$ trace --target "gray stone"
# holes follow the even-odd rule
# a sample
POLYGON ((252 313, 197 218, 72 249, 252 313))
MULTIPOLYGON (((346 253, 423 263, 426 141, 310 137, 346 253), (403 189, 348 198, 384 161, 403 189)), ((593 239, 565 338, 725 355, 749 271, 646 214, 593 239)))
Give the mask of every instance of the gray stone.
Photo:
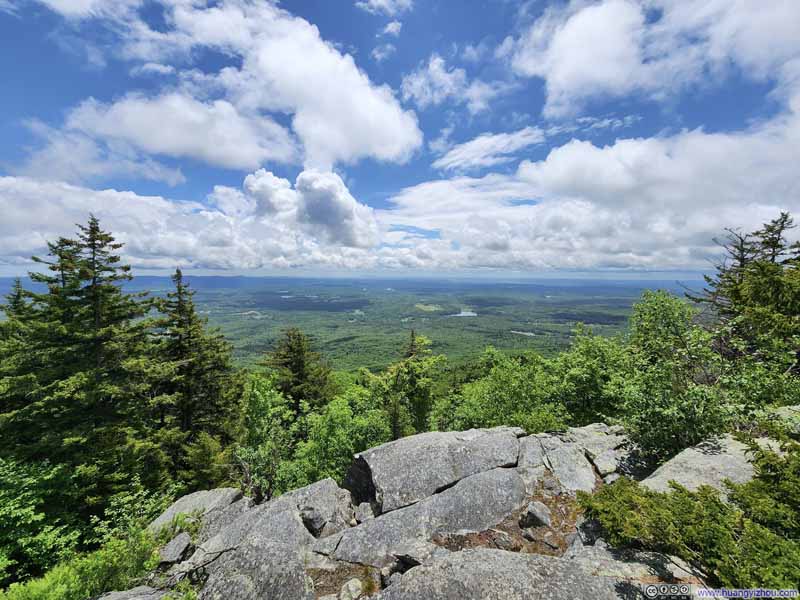
POLYGON ((375 517, 371 504, 367 502, 363 502, 355 507, 355 518, 358 523, 362 523, 375 517))
POLYGON ((459 432, 430 432, 404 438, 371 449, 357 455, 345 478, 344 487, 352 492, 355 503, 372 502, 378 513, 386 513, 415 503, 469 476, 499 467, 516 465, 519 451, 518 437, 520 430, 514 428, 500 427, 492 429, 482 429, 459 432))
POLYGON ((443 553, 447 553, 449 551, 429 541, 421 539, 415 539, 400 543, 392 552, 393 556, 395 557, 407 568, 423 564, 433 556, 443 553))
POLYGON ((698 574, 686 563, 679 558, 656 553, 630 550, 617 550, 610 547, 603 540, 598 539, 594 545, 583 545, 568 549, 565 555, 586 571, 601 576, 643 581, 656 579, 669 581, 674 580, 686 582, 699 581, 698 574))
POLYGON ((543 503, 539 501, 534 501, 529 503, 520 518, 520 527, 524 528, 545 526, 550 527, 552 523, 552 518, 550 509, 543 503))
POLYGON ((277 499, 276 502, 285 502, 296 506, 300 511, 304 521, 312 533, 318 537, 325 537, 349 527, 354 517, 349 493, 339 487, 333 479, 327 478, 286 494, 277 499))
POLYGON ((606 450, 591 459, 597 470, 602 477, 613 473, 619 468, 621 461, 625 458, 624 454, 614 449, 606 450))
POLYGON ((181 532, 160 550, 160 560, 162 564, 170 564, 180 562, 184 557, 192 542, 191 537, 187 532, 181 532))
POLYGON ((252 535, 239 545, 235 552, 224 553, 217 558, 206 582, 199 594, 199 600, 261 600, 267 598, 283 598, 295 600, 314 600, 313 581, 305 572, 304 555, 292 544, 275 543, 269 535, 252 535))
POLYGON ((603 481, 607 484, 611 484, 622 476, 618 473, 611 473, 603 477, 603 481))
POLYGON ((515 470, 501 468, 470 476, 444 491, 413 505, 386 514, 345 531, 333 555, 335 559, 381 567, 393 562, 392 552, 403 543, 418 538, 429 541, 435 533, 454 533, 461 530, 477 532, 486 530, 500 522, 523 504, 526 498, 524 483, 515 470))
POLYGON ((149 525, 149 530, 155 532, 166 526, 170 525, 177 516, 182 514, 187 515, 198 514, 202 517, 210 512, 223 509, 242 497, 242 491, 232 488, 219 488, 213 490, 199 491, 182 497, 175 502, 149 525))
POLYGON ((312 542, 311 548, 314 552, 325 555, 329 555, 333 553, 338 545, 343 534, 343 530, 332 535, 317 539, 312 542))
POLYGON ((574 443, 584 450, 589 457, 593 459, 607 452, 617 450, 627 445, 628 441, 624 435, 612 432, 611 428, 605 424, 601 423, 595 423, 583 427, 575 428, 569 428, 566 433, 561 436, 564 441, 574 443))
POLYGON ((597 577, 578 568, 569 561, 550 556, 516 553, 491 549, 474 549, 453 553, 440 557, 407 572, 398 580, 378 595, 375 600, 474 600, 573 600, 577 599, 610 600, 619 598, 618 585, 624 583, 609 577, 597 577))
POLYGON ((352 578, 343 584, 338 596, 338 600, 357 600, 361 595, 363 591, 363 583, 357 578, 352 578))
POLYGON ((543 465, 538 466, 530 466, 518 467, 515 469, 517 473, 523 481, 525 486, 527 496, 532 496, 544 484, 544 480, 547 474, 547 468, 543 465))
POLYGON ((556 436, 548 434, 539 434, 520 439, 520 449, 519 468, 526 467, 539 467, 543 466, 551 470, 560 483, 562 488, 568 492, 573 493, 579 490, 587 492, 591 492, 595 486, 596 480, 593 467, 586 457, 584 449, 574 442, 565 442, 556 436))
POLYGON ((140 586, 130 590, 118 592, 112 592, 105 594, 98 599, 100 600, 158 600, 162 598, 166 595, 166 592, 157 590, 146 586, 140 586))
POLYGON ((535 434, 522 438, 519 442, 520 446, 518 468, 529 467, 540 467, 551 468, 542 444, 542 440, 557 439, 549 434, 535 434))
POLYGON ((684 450, 661 466, 641 483, 646 488, 657 491, 669 491, 669 481, 674 481, 690 490, 697 490, 702 484, 724 491, 723 480, 728 479, 736 483, 745 483, 753 478, 754 472, 746 454, 748 447, 728 434, 718 439, 704 442, 696 446, 684 450))
POLYGON ((268 537, 274 542, 297 549, 309 546, 315 539, 308 530, 300 517, 299 512, 284 504, 278 505, 267 503, 245 514, 212 538, 200 545, 189 560, 180 565, 180 569, 185 572, 198 569, 213 570, 217 568, 217 559, 223 555, 238 552, 238 547, 251 537, 268 537))
POLYGON ((252 509, 255 505, 254 501, 248 497, 244 497, 221 509, 216 509, 209 512, 204 516, 200 530, 197 536, 198 543, 203 543, 220 532, 225 527, 231 524, 242 515, 252 509))

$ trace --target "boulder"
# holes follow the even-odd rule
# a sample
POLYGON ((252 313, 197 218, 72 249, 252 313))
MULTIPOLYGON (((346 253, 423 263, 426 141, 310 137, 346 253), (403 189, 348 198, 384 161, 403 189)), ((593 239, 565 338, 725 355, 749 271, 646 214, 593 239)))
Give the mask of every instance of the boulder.
POLYGON ((199 600, 261 600, 267 598, 283 598, 294 600, 314 600, 313 581, 306 573, 303 554, 296 545, 276 542, 270 531, 257 531, 237 547, 236 551, 220 555, 199 595, 199 600))
POLYGON ((579 490, 591 493, 596 483, 594 468, 586 457, 584 449, 575 442, 565 442, 558 437, 545 434, 523 437, 520 441, 520 451, 519 468, 528 467, 539 467, 543 466, 551 470, 565 491, 573 493, 579 490))
POLYGON ((360 579, 356 578, 353 578, 345 582, 340 591, 338 596, 338 600, 357 600, 361 595, 363 591, 363 585, 360 579))
POLYGON ((159 556, 161 564, 171 564, 179 562, 184 558, 192 542, 191 537, 187 532, 181 532, 160 550, 159 556))
MULTIPOLYGON (((614 600, 624 596, 620 593, 625 590, 625 582, 609 577, 598 577, 584 571, 569 561, 549 556, 518 553, 492 549, 472 549, 436 557, 427 563, 408 571, 389 587, 376 596, 376 600, 417 600, 421 598, 428 600, 506 600, 510 599, 541 600, 573 600, 577 599, 614 600)), ((630 585, 631 590, 639 587, 630 585)))
POLYGON ((130 590, 118 592, 118 591, 107 593, 100 597, 99 600, 158 600, 163 598, 166 596, 166 592, 145 586, 140 586, 130 590))
POLYGON ((613 429, 604 423, 595 423, 583 427, 569 428, 566 433, 559 437, 564 441, 574 443, 585 451, 588 456, 593 459, 605 453, 617 451, 621 456, 625 454, 622 450, 628 443, 627 438, 617 428, 613 429))
POLYGON ((358 454, 345 478, 343 486, 351 491, 355 503, 371 502, 379 515, 413 504, 469 476, 503 466, 513 466, 517 463, 519 448, 518 436, 525 434, 519 428, 499 427, 492 429, 480 429, 461 432, 430 432, 396 440, 358 454))
POLYGON ((464 531, 478 532, 486 530, 498 523, 523 505, 526 498, 525 484, 514 469, 499 468, 465 478, 452 487, 410 506, 387 513, 345 531, 333 555, 335 559, 368 565, 380 568, 394 561, 393 553, 401 544, 417 538, 428 541, 437 533, 443 534, 464 531))
POLYGON ((539 501, 534 501, 529 503, 520 518, 520 527, 524 528, 545 526, 550 528, 552 521, 552 517, 550 509, 543 503, 539 501))
POLYGON ((655 491, 669 491, 669 481, 674 481, 690 490, 696 490, 702 485, 707 485, 724 492, 723 480, 728 479, 736 483, 745 483, 754 477, 754 471, 746 453, 748 447, 728 434, 715 440, 706 441, 685 450, 663 464, 653 473, 642 481, 641 485, 655 491))
POLYGON ((198 543, 203 543, 214 536, 225 527, 231 524, 242 515, 252 509, 255 505, 254 501, 248 497, 243 497, 222 509, 209 512, 204 518, 199 532, 197 536, 198 543))
POLYGON ((176 501, 149 525, 149 531, 156 532, 168 525, 179 515, 198 515, 205 520, 211 513, 222 510, 242 497, 242 491, 232 488, 220 488, 212 490, 198 491, 180 498, 176 501))
POLYGON ((355 516, 357 522, 361 523, 371 519, 375 517, 371 504, 367 502, 363 502, 354 508, 355 516))

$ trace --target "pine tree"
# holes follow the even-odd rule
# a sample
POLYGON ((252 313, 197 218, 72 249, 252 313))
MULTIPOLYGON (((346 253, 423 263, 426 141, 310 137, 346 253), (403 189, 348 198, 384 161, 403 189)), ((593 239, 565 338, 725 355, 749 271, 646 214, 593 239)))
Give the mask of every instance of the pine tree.
POLYGON ((291 399, 293 412, 298 416, 306 412, 303 406, 305 402, 310 409, 321 408, 333 397, 333 386, 331 378, 331 369, 324 361, 319 353, 313 350, 311 339, 297 328, 288 328, 278 342, 274 350, 269 353, 263 364, 274 370, 277 376, 276 383, 278 390, 291 399))
POLYGON ((207 320, 198 316, 193 299, 194 293, 184 279, 181 270, 177 269, 173 277, 175 288, 158 305, 164 316, 159 324, 161 341, 156 350, 160 359, 169 366, 168 379, 163 389, 162 401, 156 407, 156 426, 159 430, 159 436, 172 460, 173 475, 182 478, 190 484, 198 479, 191 464, 193 456, 199 460, 219 445, 220 450, 231 441, 232 431, 238 411, 238 400, 241 396, 241 382, 232 364, 231 348, 218 331, 207 331, 207 320))
MULTIPOLYGON (((62 238, 48 245, 49 258, 34 260, 48 267, 49 273, 31 273, 31 279, 47 286, 47 292, 24 292, 21 296, 29 298, 22 313, 12 316, 23 340, 3 362, 5 371, 0 389, 0 455, 20 462, 47 462, 62 466, 67 479, 52 482, 46 504, 87 524, 90 516, 101 513, 109 497, 125 488, 137 473, 149 487, 158 487, 163 480, 162 457, 159 448, 147 438, 147 398, 157 364, 151 356, 148 313, 152 304, 140 295, 127 294, 120 285, 130 279, 129 267, 120 264, 119 246, 92 216, 86 226, 80 226, 77 240, 62 238)), ((15 294, 13 306, 21 306, 15 294)))

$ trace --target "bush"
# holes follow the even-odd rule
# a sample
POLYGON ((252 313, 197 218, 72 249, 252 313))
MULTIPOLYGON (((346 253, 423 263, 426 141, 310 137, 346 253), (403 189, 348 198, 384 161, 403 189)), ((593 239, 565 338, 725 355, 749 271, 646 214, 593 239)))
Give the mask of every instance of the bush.
POLYGON ((706 486, 693 492, 673 483, 671 492, 663 493, 650 491, 625 477, 604 488, 595 495, 579 494, 579 500, 589 516, 599 520, 611 544, 635 546, 676 555, 700 568, 716 583, 732 588, 793 588, 800 585, 800 545, 798 536, 800 521, 800 443, 788 442, 782 455, 753 446, 756 477, 751 482, 741 485, 729 484, 730 504, 722 500, 718 491, 706 486))
POLYGON ((565 406, 557 399, 556 382, 546 360, 534 354, 518 358, 511 358, 491 349, 486 352, 492 365, 487 376, 463 386, 460 393, 441 400, 432 412, 432 428, 443 430, 454 430, 505 425, 522 427, 529 433, 564 429, 569 417, 565 406))

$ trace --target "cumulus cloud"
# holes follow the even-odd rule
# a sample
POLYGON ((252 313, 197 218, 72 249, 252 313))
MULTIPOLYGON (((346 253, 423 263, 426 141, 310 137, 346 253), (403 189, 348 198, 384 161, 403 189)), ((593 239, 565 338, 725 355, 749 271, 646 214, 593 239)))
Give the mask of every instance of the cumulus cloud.
POLYGON ((176 185, 185 181, 180 169, 168 167, 144 155, 125 142, 105 143, 97 140, 79 131, 62 130, 51 128, 39 121, 33 120, 27 124, 29 129, 41 142, 22 165, 16 168, 15 172, 33 177, 44 177, 74 183, 97 181, 111 177, 126 177, 165 182, 170 185, 176 185))
POLYGON ((105 18, 120 41, 115 50, 121 58, 139 63, 135 68, 153 64, 176 67, 182 83, 181 89, 167 91, 153 98, 132 95, 110 105, 99 106, 92 116, 96 122, 91 128, 98 135, 119 135, 142 147, 232 167, 252 169, 270 161, 284 162, 291 159, 292 150, 287 133, 264 113, 291 114, 291 127, 302 148, 305 167, 329 170, 335 163, 352 163, 365 158, 404 163, 423 142, 414 112, 403 109, 389 86, 374 84, 349 56, 321 38, 318 28, 271 3, 227 0, 208 6, 191 2, 164 2, 166 29, 155 31, 134 12, 120 20, 106 10, 110 4, 104 0, 47 1, 52 8, 75 18, 105 18), (171 143, 160 128, 148 127, 133 131, 124 126, 114 127, 109 116, 124 113, 128 124, 142 115, 163 116, 165 112, 177 116, 177 139, 171 143), (202 49, 211 49, 232 57, 231 64, 215 72, 201 72, 184 69, 202 49), (183 127, 194 120, 204 128, 210 127, 221 148, 183 127), (243 136, 242 141, 231 148, 230 136, 243 136))
POLYGON ((355 4, 358 8, 374 14, 384 14, 390 16, 397 15, 412 9, 413 5, 413 0, 358 0, 355 4))
POLYGON ((414 71, 404 76, 401 86, 404 100, 413 101, 421 109, 440 104, 449 99, 457 103, 466 103, 469 110, 473 115, 488 109, 490 100, 511 88, 505 82, 493 82, 489 83, 479 80, 469 81, 465 70, 461 68, 448 68, 445 60, 439 55, 434 53, 414 71))
POLYGON ((114 190, 100 191, 61 182, 41 181, 23 177, 0 177, 0 198, 4 217, 0 225, 0 264, 22 264, 32 255, 44 251, 47 240, 72 233, 75 222, 83 222, 92 212, 125 243, 126 259, 139 268, 171 268, 176 265, 217 269, 282 268, 300 266, 333 266, 337 268, 357 268, 372 260, 370 255, 378 241, 378 227, 372 209, 356 200, 338 175, 330 172, 304 171, 293 184, 262 169, 248 176, 242 189, 216 185, 205 204, 181 201, 114 190))
POLYGON ((111 104, 104 104, 91 99, 84 101, 69 114, 65 126, 67 130, 81 131, 100 138, 122 140, 150 153, 181 157, 190 157, 210 164, 231 168, 252 169, 267 161, 290 162, 296 158, 296 150, 289 132, 269 118, 256 115, 243 115, 229 102, 222 100, 202 102, 181 93, 168 93, 151 98, 137 94, 131 94, 111 104))
POLYGON ((726 227, 755 228, 784 210, 800 212, 800 181, 796 172, 796 152, 800 144, 800 94, 794 95, 782 115, 740 131, 712 134, 699 129, 661 137, 620 139, 606 147, 575 139, 552 150, 543 161, 522 161, 516 173, 507 175, 491 173, 481 177, 458 176, 411 186, 390 199, 390 207, 377 213, 380 224, 438 230, 442 240, 458 243, 459 253, 436 255, 448 267, 608 269, 705 269, 717 250, 710 240, 726 227))
POLYGON ((800 22, 800 3, 779 1, 766 3, 736 2, 724 0, 602 0, 590 3, 578 2, 549 8, 516 38, 508 38, 498 49, 498 55, 507 59, 519 75, 542 78, 546 81, 547 100, 544 110, 546 117, 561 117, 576 113, 590 100, 600 97, 617 97, 639 92, 659 100, 685 89, 722 76, 732 63, 746 77, 760 79, 775 77, 777 68, 800 51, 800 42, 793 24, 800 22))
POLYGON ((131 76, 169 75, 174 74, 176 70, 172 65, 168 65, 152 62, 148 62, 141 65, 138 65, 130 70, 131 76))
POLYGON ((490 133, 485 133, 467 142, 454 146, 445 154, 437 159, 432 166, 436 169, 462 171, 489 167, 512 161, 516 152, 529 146, 542 143, 545 139, 545 135, 540 129, 533 127, 526 127, 515 132, 494 134, 490 133))

